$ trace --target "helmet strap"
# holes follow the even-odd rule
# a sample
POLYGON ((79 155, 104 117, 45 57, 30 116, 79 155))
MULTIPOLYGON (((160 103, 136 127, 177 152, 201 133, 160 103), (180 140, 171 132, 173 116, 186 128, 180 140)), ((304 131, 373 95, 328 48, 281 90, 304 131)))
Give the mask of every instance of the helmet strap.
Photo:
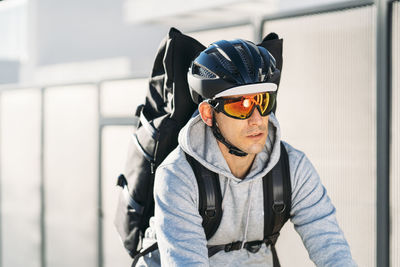
POLYGON ((226 146, 228 149, 230 154, 232 154, 236 156, 243 157, 248 155, 249 154, 241 150, 235 146, 227 142, 220 131, 220 130, 217 125, 215 118, 215 114, 213 114, 212 123, 212 131, 216 139, 226 146))

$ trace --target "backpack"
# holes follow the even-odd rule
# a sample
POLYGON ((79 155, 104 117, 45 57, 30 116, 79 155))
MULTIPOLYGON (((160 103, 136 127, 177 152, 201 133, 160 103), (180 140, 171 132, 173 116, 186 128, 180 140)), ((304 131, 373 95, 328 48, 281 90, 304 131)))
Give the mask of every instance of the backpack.
MULTIPOLYGON (((142 251, 142 243, 145 231, 149 226, 149 220, 154 214, 154 206, 153 191, 155 170, 166 157, 178 144, 178 133, 191 117, 197 107, 191 98, 187 82, 187 71, 192 61, 205 47, 195 39, 183 34, 175 28, 171 28, 167 36, 162 42, 157 53, 149 82, 148 92, 144 104, 137 107, 135 115, 138 123, 129 145, 126 163, 125 172, 118 177, 117 185, 121 187, 114 223, 128 253, 134 260, 132 266, 136 264, 139 257, 157 248, 157 243, 142 251)), ((264 211, 266 215, 264 224, 265 240, 260 241, 271 245, 274 261, 274 267, 279 266, 274 245, 280 229, 289 217, 291 204, 290 203, 291 195, 289 169, 286 151, 281 143, 281 157, 278 164, 263 178, 264 190, 264 211)), ((222 215, 219 179, 215 179, 216 174, 207 169, 188 155, 186 155, 188 160, 194 171, 199 187, 200 204, 199 211, 203 219, 203 225, 207 239, 211 238, 218 228, 222 215)), ((261 44, 271 52, 277 61, 277 68, 282 69, 282 41, 276 34, 272 33, 265 38, 261 44)), ((209 247, 209 257, 221 250, 229 251, 239 249, 242 244, 235 243, 209 247)), ((244 244, 251 249, 261 244, 244 244)))

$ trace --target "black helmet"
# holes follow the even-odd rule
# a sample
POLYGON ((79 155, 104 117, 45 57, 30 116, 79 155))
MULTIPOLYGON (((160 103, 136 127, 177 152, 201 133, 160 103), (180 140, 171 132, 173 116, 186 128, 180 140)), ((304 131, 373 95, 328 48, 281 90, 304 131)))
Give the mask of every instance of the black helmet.
POLYGON ((212 44, 205 50, 193 61, 188 73, 188 83, 193 101, 198 104, 205 99, 215 98, 224 96, 246 94, 270 91, 277 91, 280 78, 280 70, 276 68, 276 60, 268 50, 249 41, 237 39, 232 41, 221 40, 212 44))

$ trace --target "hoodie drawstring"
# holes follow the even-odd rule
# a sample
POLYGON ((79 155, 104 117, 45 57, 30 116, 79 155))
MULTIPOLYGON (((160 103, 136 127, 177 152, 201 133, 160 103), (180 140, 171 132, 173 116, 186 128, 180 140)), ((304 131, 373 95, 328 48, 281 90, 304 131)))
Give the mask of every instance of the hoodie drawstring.
POLYGON ((224 210, 224 204, 225 196, 227 189, 229 185, 229 181, 231 181, 226 177, 225 176, 224 186, 224 190, 222 195, 222 199, 221 206, 222 210, 224 210))
POLYGON ((254 182, 252 181, 250 182, 249 195, 248 207, 247 214, 246 223, 245 228, 244 235, 242 243, 242 245, 241 249, 243 249, 244 246, 247 241, 247 236, 249 221, 251 205, 252 194, 252 190, 254 182))

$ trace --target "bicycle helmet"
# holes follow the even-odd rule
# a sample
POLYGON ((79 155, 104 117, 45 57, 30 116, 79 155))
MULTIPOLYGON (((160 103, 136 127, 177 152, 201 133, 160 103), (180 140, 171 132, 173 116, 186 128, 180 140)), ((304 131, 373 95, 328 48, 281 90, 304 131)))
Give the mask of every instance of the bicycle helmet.
MULTIPOLYGON (((188 82, 191 95, 194 102, 198 104, 205 99, 210 99, 234 95, 242 95, 263 92, 276 92, 280 81, 280 71, 276 66, 276 60, 268 50, 249 41, 237 39, 232 41, 221 40, 212 44, 199 55, 192 63, 188 73, 188 82)), ((215 137, 228 148, 231 154, 242 157, 248 154, 227 141, 223 136, 219 128, 213 115, 212 130, 215 137)))
POLYGON ((222 40, 212 44, 205 50, 193 61, 188 73, 188 82, 191 95, 194 102, 198 104, 205 99, 210 99, 225 96, 247 94, 277 90, 280 78, 280 70, 276 68, 276 63, 275 59, 269 51, 263 47, 257 46, 252 42, 239 39, 231 41, 222 40))

